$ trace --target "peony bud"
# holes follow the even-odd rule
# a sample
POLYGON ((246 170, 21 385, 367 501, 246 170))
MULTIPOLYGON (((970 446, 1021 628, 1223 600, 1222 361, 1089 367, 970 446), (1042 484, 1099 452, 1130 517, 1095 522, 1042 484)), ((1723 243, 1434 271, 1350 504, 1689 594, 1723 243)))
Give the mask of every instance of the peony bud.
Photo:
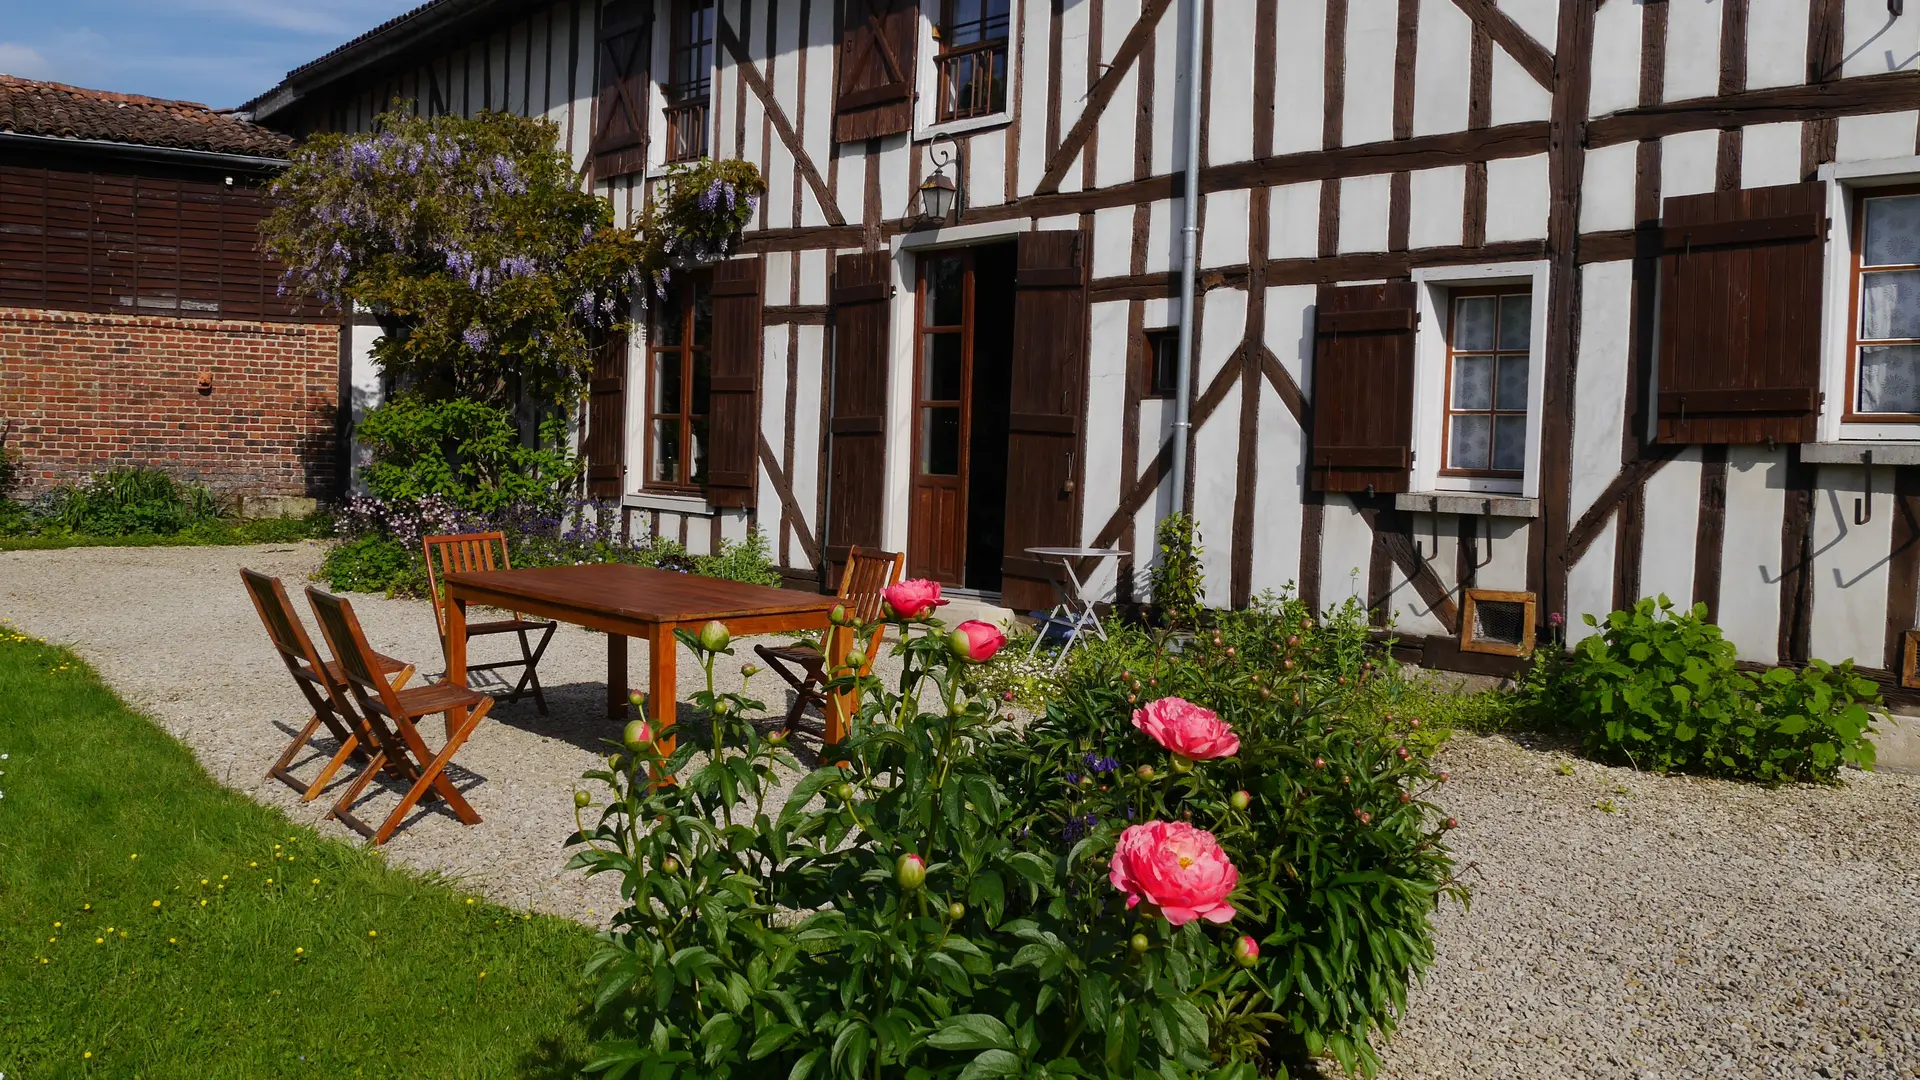
POLYGON ((1410 803, 1411 797, 1408 792, 1402 791, 1399 796, 1399 800, 1403 805, 1410 803))
POLYGON ((1324 769, 1326 766, 1325 758, 1321 757, 1315 757, 1313 764, 1314 768, 1319 769, 1324 769))
POLYGON ((591 796, 585 791, 575 791, 574 796, 574 805, 579 808, 584 808, 590 805, 591 801, 591 796))
POLYGON ((759 673, 760 669, 757 664, 749 663, 742 666, 741 671, 743 677, 750 678, 759 673))
POLYGON ((676 875, 680 870, 680 863, 674 856, 668 856, 660 863, 660 868, 665 874, 672 875, 676 875))
POLYGON ((616 772, 620 771, 624 768, 626 761, 624 756, 618 753, 609 756, 606 760, 609 770, 616 772))
POLYGON ((1290 647, 1294 647, 1298 645, 1300 641, 1299 635, 1289 635, 1285 643, 1290 647))
POLYGON ((1421 726, 1421 719, 1416 717, 1409 720, 1410 727, 1416 729, 1421 726))
POLYGON ((1243 968, 1251 968, 1257 963, 1260 953, 1258 943, 1250 936, 1242 935, 1234 942, 1233 949, 1234 961, 1243 968))
POLYGON ((1156 774, 1154 768, 1149 764, 1142 764, 1136 770, 1136 775, 1143 780, 1152 780, 1156 774))
POLYGON ((714 701, 712 711, 715 715, 722 716, 729 714, 732 710, 732 702, 726 698, 719 698, 714 701))
POLYGON ((844 802, 850 803, 855 798, 855 790, 852 784, 846 781, 842 781, 833 785, 830 790, 834 796, 844 802))
POLYGON ((625 726, 623 734, 623 743, 630 752, 638 754, 650 747, 653 737, 650 727, 645 720, 633 720, 625 726))
POLYGON ((628 700, 630 704, 636 707, 644 707, 645 701, 645 696, 641 691, 629 691, 628 700))
POLYGON ((1294 661, 1290 658, 1286 658, 1282 660, 1283 670, 1292 670, 1294 666, 1294 661))
POLYGON ((864 651, 857 649, 852 649, 844 656, 844 664, 848 667, 857 671, 866 667, 868 658, 864 651))
POLYGON ((1443 783, 1448 781, 1451 775, 1446 771, 1441 771, 1437 776, 1437 780, 1443 783))
POLYGON ((1127 700, 1129 704, 1137 704, 1137 695, 1133 694, 1129 694, 1127 700))
POLYGON ((924 860, 916 854, 909 853, 899 856, 896 862, 895 875, 896 883, 903 889, 911 891, 919 889, 924 885, 926 877, 926 868, 924 860))
POLYGON ((1410 759, 1410 752, 1407 747, 1402 746, 1397 748, 1395 752, 1397 757, 1404 761, 1410 759))
POLYGON ((1194 769, 1194 761, 1179 754, 1170 755, 1172 769, 1177 774, 1188 774, 1194 769))
POLYGON ((1129 947, 1136 954, 1144 954, 1151 948, 1151 943, 1145 934, 1136 933, 1130 938, 1129 947))
POLYGON ((1371 816, 1369 812, 1362 811, 1357 814, 1360 821, 1363 825, 1370 824, 1371 816))
POLYGON ((766 739, 769 745, 776 747, 784 746, 788 739, 788 732, 783 729, 769 734, 766 739))
POLYGON ((702 647, 711 652, 720 652, 727 648, 731 640, 730 630, 718 620, 712 620, 702 626, 699 632, 698 639, 702 647))
POLYGON ((966 634, 956 630, 948 635, 946 641, 949 650, 954 657, 963 660, 970 660, 970 642, 966 634))
POLYGON ((1246 811, 1250 806, 1252 798, 1251 793, 1243 789, 1234 792, 1230 797, 1230 805, 1237 811, 1246 811))
POLYGON ((957 922, 961 920, 965 917, 967 910, 964 904, 956 901, 950 904, 948 908, 948 914, 950 921, 957 922))
POLYGON ((1443 824, 1443 828, 1450 830, 1457 828, 1458 824, 1457 819, 1453 817, 1448 817, 1443 824))
POLYGON ((846 623, 849 617, 848 611, 844 605, 835 605, 830 614, 830 622, 835 625, 840 625, 846 623))
POLYGON ((1002 696, 1004 701, 1011 703, 1017 699, 1014 691, 1010 689, 1005 691, 1004 691, 1002 696))
POLYGON ((1234 646, 1227 646, 1224 653, 1230 658, 1236 657, 1236 651, 1234 646))

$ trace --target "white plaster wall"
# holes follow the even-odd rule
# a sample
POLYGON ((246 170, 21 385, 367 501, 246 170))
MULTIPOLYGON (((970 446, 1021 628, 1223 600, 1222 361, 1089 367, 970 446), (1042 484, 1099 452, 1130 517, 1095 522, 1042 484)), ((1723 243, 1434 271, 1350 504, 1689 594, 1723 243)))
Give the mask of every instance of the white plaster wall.
POLYGON ((1906 111, 1839 118, 1837 127, 1836 160, 1840 162, 1911 156, 1915 152, 1916 112, 1906 111))
MULTIPOLYGON (((1324 102, 1324 75, 1325 5, 1317 3, 1289 4, 1279 26, 1276 57, 1276 105, 1274 129, 1274 153, 1286 153, 1322 149, 1324 102)), ((1172 82, 1170 77, 1164 82, 1156 81, 1156 87, 1172 82)), ((1163 45, 1156 50, 1157 56, 1165 51, 1163 45)))
POLYGON ((1160 199, 1149 206, 1149 227, 1146 250, 1145 271, 1149 273, 1164 273, 1177 269, 1183 251, 1178 234, 1184 223, 1184 203, 1160 199))
MULTIPOLYGON (((968 155, 969 185, 966 195, 968 207, 996 206, 1005 202, 1006 186, 1008 129, 994 129, 976 133, 968 139, 968 155)), ((1121 180, 1131 175, 1131 147, 1130 139, 1126 147, 1128 172, 1121 180)), ((1103 139, 1101 145, 1103 177, 1106 164, 1107 140, 1103 139)))
POLYGON ((1207 268, 1247 263, 1249 249, 1250 207, 1251 189, 1238 189, 1207 194, 1203 230, 1201 234, 1200 267, 1207 268))
POLYGON ((1749 0, 1748 28, 1747 86, 1751 89, 1802 84, 1806 80, 1807 28, 1809 24, 1809 0, 1749 0))
MULTIPOLYGON (((818 517, 822 432, 820 426, 821 396, 826 359, 826 327, 800 326, 798 360, 795 376, 796 395, 795 411, 791 421, 794 432, 794 457, 790 479, 795 500, 799 507, 809 534, 818 541, 821 527, 818 517)), ((798 541, 797 528, 790 549, 790 563, 797 566, 811 565, 798 541)))
POLYGON ((1568 645, 1574 644, 1597 631, 1585 625, 1584 616, 1590 614, 1601 620, 1612 610, 1613 574, 1616 555, 1617 531, 1617 518, 1609 518, 1602 530, 1590 544, 1584 554, 1568 571, 1566 629, 1568 645))
POLYGON ((1419 12, 1419 38, 1415 55, 1415 83, 1413 121, 1413 134, 1417 136, 1462 130, 1467 127, 1470 81, 1460 76, 1469 69, 1471 57, 1472 23, 1468 16, 1451 0, 1421 0, 1419 12))
POLYGON ((1637 167, 1637 143, 1628 142, 1588 151, 1585 155, 1580 202, 1580 227, 1583 232, 1627 229, 1635 226, 1634 213, 1637 167))
MULTIPOLYGON (((1046 169, 1046 119, 1050 89, 1048 57, 1050 30, 1050 4, 1024 0, 1013 9, 1024 24, 1018 31, 1010 29, 1011 36, 1023 42, 1012 61, 1018 65, 1018 78, 1013 89, 1017 95, 1022 137, 1017 151, 1018 169, 1018 196, 1033 194, 1046 169)), ((819 4, 814 7, 831 19, 835 5, 819 4)), ((840 34, 830 30, 829 37, 837 50, 840 34)), ((823 104, 823 115, 831 116, 832 102, 823 104)), ((831 57, 825 70, 834 70, 831 57)), ((1164 85, 1173 86, 1173 80, 1170 76, 1164 85)), ((1063 47, 1062 57, 1069 55, 1063 47)), ((1069 125, 1063 121, 1061 131, 1069 125)))
POLYGON ((1202 322, 1200 326, 1201 337, 1193 383, 1196 394, 1203 392, 1215 375, 1237 349, 1244 337, 1247 313, 1247 292, 1243 289, 1220 288, 1209 290, 1199 302, 1202 322))
POLYGON ((1546 234, 1549 198, 1547 154, 1487 162, 1487 204, 1486 239, 1490 242, 1544 238, 1546 234))
POLYGON ((1798 121, 1749 126, 1743 130, 1742 141, 1741 182, 1743 187, 1762 187, 1789 184, 1799 182, 1802 127, 1798 121))
MULTIPOLYGON (((1503 49, 1496 45, 1493 50, 1490 120, 1495 126, 1518 122, 1547 119, 1551 104, 1550 93, 1543 87, 1503 49)), ((1459 76, 1466 79, 1467 73, 1463 70, 1459 76)), ((1551 51, 1552 43, 1543 43, 1551 51)))
POLYGON ((1462 243, 1463 211, 1465 195, 1465 165, 1413 171, 1409 178, 1409 246, 1414 249, 1441 246, 1455 246, 1462 243))
POLYGON ((1636 106, 1638 102, 1641 52, 1642 5, 1634 3, 1616 4, 1600 5, 1595 14, 1593 52, 1589 106, 1590 116, 1600 116, 1636 106))
MULTIPOLYGON (((1125 182, 1133 178, 1137 110, 1134 106, 1139 98, 1137 64, 1121 79, 1109 104, 1102 114, 1097 126, 1095 179, 1097 186, 1108 186, 1125 182)), ((1112 19, 1114 14, 1109 10, 1105 18, 1112 19)), ((1108 40, 1113 40, 1118 34, 1108 34, 1108 40)))
POLYGON ((1194 436, 1192 502, 1194 519, 1201 536, 1201 566, 1205 576, 1207 604, 1218 607, 1231 606, 1232 527, 1237 474, 1239 417, 1241 398, 1240 383, 1236 383, 1194 436))
POLYGON ((1346 68, 1342 142, 1348 146, 1390 140, 1395 74, 1394 68, 1397 34, 1397 4, 1383 2, 1363 3, 1349 5, 1346 41, 1346 68))
MULTIPOLYGON (((1059 89, 1059 130, 1063 134, 1071 129, 1085 109, 1090 78, 1087 68, 1088 42, 1093 4, 1068 4, 1059 9, 1060 44, 1059 89)), ((1077 165, 1067 170, 1060 186, 1062 193, 1083 190, 1082 171, 1077 165)), ((1041 98, 1041 111, 1026 114, 1038 118, 1046 117, 1046 98, 1041 98)), ((1048 42, 1034 58, 1047 57, 1048 42)), ((1042 118, 1036 126, 1044 133, 1047 122, 1042 118)), ((1043 67, 1041 63, 1033 63, 1027 70, 1031 72, 1043 67)), ((1023 174, 1023 182, 1037 183, 1039 176, 1037 172, 1029 182, 1023 174)))
POLYGON ((1321 565, 1321 602, 1323 609, 1336 608, 1350 597, 1357 597, 1364 606, 1368 593, 1368 577, 1371 561, 1372 531, 1346 496, 1331 494, 1326 497, 1323 514, 1321 565))
POLYGON ((1338 249, 1340 253, 1387 251, 1390 192, 1390 176, 1385 174, 1345 178, 1342 182, 1339 224, 1338 249))
POLYGON ((1320 193, 1319 180, 1273 187, 1269 199, 1269 257, 1280 259, 1316 257, 1318 253, 1318 228, 1320 193))
POLYGON ((1718 131, 1707 130, 1668 136, 1661 140, 1662 159, 1661 192, 1663 197, 1707 192, 1714 190, 1718 148, 1718 131))
POLYGON ((1316 287, 1310 284, 1272 287, 1267 290, 1265 342, 1310 402, 1312 396, 1311 367, 1314 333, 1316 287))
POLYGON ((1212 18, 1213 32, 1211 46, 1206 159, 1209 164, 1248 160, 1253 156, 1253 72, 1255 60, 1255 36, 1252 16, 1234 17, 1228 7, 1216 7, 1212 18))
POLYGON ((1122 445, 1125 434, 1124 425, 1110 420, 1124 416, 1128 349, 1127 337, 1129 306, 1125 301, 1093 304, 1090 313, 1088 416, 1092 422, 1085 424, 1084 446, 1083 543, 1091 543, 1119 504, 1122 488, 1131 486, 1133 477, 1121 476, 1122 445))
POLYGON ((1556 47, 1558 0, 1498 0, 1496 7, 1512 18, 1524 30, 1551 53, 1556 47))
POLYGON ((819 305, 827 302, 831 280, 831 252, 821 250, 800 253, 798 267, 800 289, 798 302, 803 305, 819 305))
MULTIPOLYGON (((832 129, 835 62, 839 46, 839 32, 833 24, 834 12, 831 5, 815 4, 809 9, 810 27, 807 33, 806 66, 807 79, 804 125, 799 132, 801 140, 816 168, 825 172, 833 155, 832 129)), ((803 225, 824 224, 828 218, 809 185, 802 185, 802 201, 803 225)), ((859 203, 855 201, 852 219, 859 220, 859 203)), ((1023 76, 1015 90, 1023 90, 1027 76, 1023 76)))
POLYGON ((1253 554, 1250 583, 1253 595, 1280 590, 1294 583, 1300 557, 1302 434, 1277 393, 1263 378, 1257 384, 1260 394, 1257 426, 1255 499, 1253 521, 1253 554))
POLYGON ((1718 90, 1720 68, 1719 51, 1723 5, 1719 0, 1668 0, 1668 18, 1665 68, 1663 78, 1663 100, 1672 101, 1714 96, 1718 90))
POLYGON ((1631 260, 1590 264, 1582 268, 1581 314, 1578 363, 1575 368, 1575 402, 1569 519, 1578 520, 1619 472, 1625 420, 1624 402, 1631 346, 1631 260))
POLYGON ((1786 450, 1757 447, 1730 447, 1729 452, 1720 593, 1715 613, 1727 639, 1733 642, 1741 659, 1766 663, 1778 662, 1778 625, 1781 595, 1781 525, 1785 502, 1784 482, 1786 450))
POLYGON ((1688 447, 1646 481, 1641 574, 1641 595, 1648 597, 1667 595, 1679 609, 1691 606, 1699 505, 1699 482, 1702 465, 1700 447, 1688 447))
POLYGON ((1094 239, 1091 274, 1095 278, 1122 276, 1130 273, 1132 228, 1134 213, 1132 206, 1097 209, 1094 213, 1094 239))
POLYGON ((1867 470, 1859 466, 1820 466, 1813 506, 1812 532, 1814 548, 1810 643, 1812 656, 1834 662, 1852 658, 1864 666, 1882 667, 1886 611, 1887 567, 1893 517, 1892 469, 1874 469, 1871 519, 1864 525, 1854 524, 1855 500, 1863 498, 1867 470))
POLYGON ((1883 0, 1844 0, 1842 48, 1842 76, 1851 77, 1913 69, 1920 49, 1920 19, 1912 12, 1901 18, 1892 16, 1883 0))

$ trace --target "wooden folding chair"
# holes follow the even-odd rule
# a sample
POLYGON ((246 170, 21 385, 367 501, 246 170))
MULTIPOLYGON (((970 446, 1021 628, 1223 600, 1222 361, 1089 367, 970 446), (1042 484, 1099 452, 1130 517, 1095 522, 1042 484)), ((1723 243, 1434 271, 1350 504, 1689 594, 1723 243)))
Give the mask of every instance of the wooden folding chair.
MULTIPOLYGON (((365 721, 354 709, 338 662, 322 662, 279 579, 244 568, 239 572, 273 645, 313 710, 312 716, 267 773, 300 793, 303 802, 312 801, 350 757, 365 759, 375 752, 365 721), (291 768, 295 759, 308 749, 315 735, 323 727, 335 737, 338 747, 312 782, 301 781, 291 768)), ((400 688, 415 674, 411 664, 375 653, 376 667, 400 688)))
POLYGON ((384 844, 419 800, 430 794, 442 799, 463 824, 476 824, 482 820, 445 775, 444 769, 494 703, 491 696, 448 683, 397 690, 381 671, 349 601, 308 586, 307 596, 377 748, 329 813, 377 844, 384 844), (384 770, 411 786, 377 830, 356 816, 352 809, 369 783, 384 770), (437 753, 430 751, 414 721, 435 713, 447 713, 445 742, 437 753), (457 710, 469 710, 460 721, 454 719, 457 710))
MULTIPOLYGON (((850 633, 839 627, 829 629, 819 648, 803 643, 781 646, 755 645, 755 652, 794 690, 796 698, 785 719, 786 731, 796 731, 801 717, 809 706, 827 712, 827 701, 822 689, 829 677, 825 667, 829 660, 843 654, 834 648, 834 637, 850 633)), ((901 554, 859 547, 851 547, 838 594, 849 615, 863 622, 879 617, 885 587, 899 582, 905 560, 901 554)), ((860 646, 869 659, 858 674, 865 676, 871 669, 874 649, 885 626, 877 627, 860 646)), ((833 717, 828 717, 827 742, 837 741, 833 717)))
MULTIPOLYGON (((498 531, 478 534, 430 536, 422 539, 434 610, 445 657, 447 625, 442 579, 448 574, 511 568, 505 535, 498 531), (497 543, 499 556, 496 562, 494 549, 497 543)), ((509 619, 467 623, 466 637, 470 641, 476 637, 512 633, 517 636, 523 659, 468 665, 469 673, 522 666, 521 680, 502 699, 514 703, 531 689, 538 712, 545 717, 549 712, 535 668, 556 629, 556 622, 525 619, 516 611, 509 619), (542 632, 537 645, 529 644, 529 631, 542 632)))

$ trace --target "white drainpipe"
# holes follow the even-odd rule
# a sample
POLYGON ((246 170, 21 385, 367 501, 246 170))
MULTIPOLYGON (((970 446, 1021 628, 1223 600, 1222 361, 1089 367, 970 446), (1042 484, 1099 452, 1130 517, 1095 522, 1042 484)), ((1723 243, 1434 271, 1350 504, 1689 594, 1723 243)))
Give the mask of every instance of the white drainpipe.
POLYGON ((1175 414, 1172 426, 1172 512, 1184 511, 1186 499, 1187 446, 1190 428, 1190 403, 1194 340, 1193 330, 1196 294, 1196 276, 1199 245, 1200 176, 1199 161, 1202 100, 1202 66, 1204 55, 1204 0, 1187 0, 1191 29, 1186 88, 1187 140, 1184 179, 1181 284, 1178 332, 1178 362, 1175 393, 1175 414))

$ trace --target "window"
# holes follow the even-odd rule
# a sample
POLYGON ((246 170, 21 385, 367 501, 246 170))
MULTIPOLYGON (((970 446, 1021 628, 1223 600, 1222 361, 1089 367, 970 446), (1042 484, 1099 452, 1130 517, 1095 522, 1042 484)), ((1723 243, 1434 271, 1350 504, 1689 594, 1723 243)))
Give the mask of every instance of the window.
POLYGON ((713 0, 675 0, 671 30, 666 112, 667 130, 667 162, 672 163, 700 160, 708 154, 708 111, 714 55, 715 9, 713 0))
POLYGON ((937 123, 997 114, 1006 110, 1006 75, 1010 0, 942 0, 942 14, 937 33, 939 49, 936 58, 939 79, 937 123))
POLYGON ((656 304, 648 347, 647 434, 647 486, 657 489, 692 490, 705 484, 707 469, 707 418, 711 389, 709 348, 712 340, 712 305, 710 281, 705 274, 684 278, 666 300, 656 304))
POLYGON ((1910 421, 1920 420, 1920 190, 1909 188, 1869 192, 1858 199, 1854 220, 1858 225, 1853 264, 1854 313, 1851 319, 1848 353, 1850 367, 1849 418, 1910 421))
POLYGON ((1140 351, 1141 377, 1140 385, 1143 396, 1153 398, 1170 398, 1176 394, 1179 356, 1177 327, 1145 329, 1140 351))
POLYGON ((1443 473, 1463 476, 1520 477, 1526 461, 1531 310, 1530 290, 1510 288, 1452 291, 1447 344, 1448 366, 1443 473))

